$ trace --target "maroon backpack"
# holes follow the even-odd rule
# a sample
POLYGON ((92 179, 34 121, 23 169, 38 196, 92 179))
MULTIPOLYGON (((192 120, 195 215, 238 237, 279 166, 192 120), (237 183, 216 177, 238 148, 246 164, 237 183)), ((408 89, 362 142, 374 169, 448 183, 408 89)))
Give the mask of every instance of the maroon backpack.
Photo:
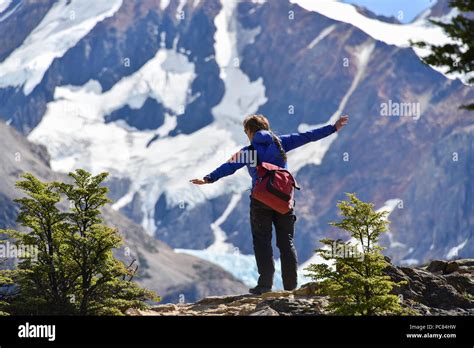
POLYGON ((251 197, 263 203, 281 214, 287 214, 294 206, 294 189, 300 189, 297 184, 294 178, 288 170, 266 162, 263 162, 256 167, 258 180, 252 191, 251 197))

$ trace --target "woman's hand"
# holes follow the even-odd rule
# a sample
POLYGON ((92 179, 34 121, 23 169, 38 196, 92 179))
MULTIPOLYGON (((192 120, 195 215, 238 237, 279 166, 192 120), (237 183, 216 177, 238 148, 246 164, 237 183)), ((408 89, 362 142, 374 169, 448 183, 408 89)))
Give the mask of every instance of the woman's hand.
POLYGON ((334 125, 336 127, 336 131, 338 131, 345 126, 348 122, 349 116, 347 115, 343 115, 345 116, 340 117, 334 125))
POLYGON ((190 181, 190 182, 197 185, 201 185, 211 183, 204 179, 193 179, 191 180, 190 181))

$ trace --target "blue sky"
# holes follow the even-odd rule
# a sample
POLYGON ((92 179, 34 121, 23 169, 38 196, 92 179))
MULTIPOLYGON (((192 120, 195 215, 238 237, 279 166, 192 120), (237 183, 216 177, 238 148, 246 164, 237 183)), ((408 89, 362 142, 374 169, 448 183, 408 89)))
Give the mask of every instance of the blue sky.
POLYGON ((388 16, 393 16, 398 17, 399 10, 403 11, 403 18, 400 22, 406 23, 410 22, 420 13, 427 8, 435 4, 437 0, 343 0, 343 2, 355 4, 366 7, 373 12, 377 14, 388 16))

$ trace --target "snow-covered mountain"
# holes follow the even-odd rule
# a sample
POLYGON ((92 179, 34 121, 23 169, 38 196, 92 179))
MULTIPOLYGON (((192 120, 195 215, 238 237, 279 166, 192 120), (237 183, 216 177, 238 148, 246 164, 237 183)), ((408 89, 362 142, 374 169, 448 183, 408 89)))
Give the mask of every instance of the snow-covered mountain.
POLYGON ((220 264, 251 285, 255 272, 246 257, 253 253, 248 218, 250 180, 244 169, 212 185, 197 188, 187 180, 207 174, 248 141, 240 125, 244 116, 257 111, 268 116, 277 133, 300 131, 334 122, 343 112, 351 115, 350 125, 342 132, 289 153, 289 164, 304 188, 297 198, 298 217, 296 243, 301 263, 308 262, 321 237, 340 235, 326 223, 337 219, 336 201, 344 198, 344 192, 357 192, 362 199, 374 202, 377 208, 391 209, 391 231, 384 243, 389 247, 386 252, 398 263, 420 263, 435 257, 473 256, 473 188, 468 179, 474 175, 472 116, 456 107, 474 96, 473 90, 455 78, 423 64, 420 59, 427 51, 410 49, 408 41, 421 39, 434 43, 448 42, 443 32, 426 22, 430 15, 447 20, 453 15, 442 0, 410 25, 390 22, 350 5, 331 0, 236 1, 232 0, 151 0, 129 1, 64 0, 2 1, 0 10, 0 116, 34 142, 48 147, 52 168, 61 173, 80 167, 96 172, 105 170, 111 173, 110 187, 115 208, 143 226, 148 233, 182 252, 191 253, 220 264), (380 105, 390 103, 416 103, 421 110, 417 117, 382 117, 380 105))
MULTIPOLYGON (((124 246, 115 250, 115 256, 128 265, 135 259, 138 270, 134 278, 137 282, 160 295, 163 302, 188 302, 197 300, 205 296, 229 294, 239 294, 248 290, 243 283, 220 267, 214 264, 192 256, 177 253, 166 244, 146 234, 141 227, 110 207, 106 207, 103 211, 104 220, 110 226, 116 227, 124 239, 124 246)), ((20 194, 15 187, 15 183, 21 174, 27 172, 33 173, 43 181, 64 181, 68 179, 65 174, 53 172, 49 166, 49 156, 44 146, 33 144, 11 127, 6 125, 2 122, 0 126, 0 146, 2 153, 0 171, 0 228, 15 228, 18 211, 18 206, 13 202, 13 198, 19 198, 20 194)), ((13 259, 2 259, 2 268, 5 262, 14 263, 13 259)))

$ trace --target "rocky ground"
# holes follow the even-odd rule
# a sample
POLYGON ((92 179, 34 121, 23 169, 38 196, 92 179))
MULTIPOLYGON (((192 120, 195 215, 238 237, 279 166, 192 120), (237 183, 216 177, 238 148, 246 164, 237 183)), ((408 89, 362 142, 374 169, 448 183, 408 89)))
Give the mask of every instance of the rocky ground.
MULTIPOLYGON (((394 294, 401 295, 403 306, 411 309, 420 315, 474 315, 474 259, 464 259, 453 261, 436 260, 423 267, 399 267, 392 264, 385 270, 395 281, 405 280, 409 282, 404 286, 395 290, 394 294)), ((207 297, 195 303, 158 305, 146 310, 129 309, 128 314, 141 316, 154 315, 162 316, 171 315, 194 316, 199 315, 238 316, 236 315, 267 316, 316 315, 327 315, 328 298, 324 296, 315 296, 314 293, 318 283, 308 283, 293 291, 280 291, 267 293, 261 296, 247 295, 207 297)))

